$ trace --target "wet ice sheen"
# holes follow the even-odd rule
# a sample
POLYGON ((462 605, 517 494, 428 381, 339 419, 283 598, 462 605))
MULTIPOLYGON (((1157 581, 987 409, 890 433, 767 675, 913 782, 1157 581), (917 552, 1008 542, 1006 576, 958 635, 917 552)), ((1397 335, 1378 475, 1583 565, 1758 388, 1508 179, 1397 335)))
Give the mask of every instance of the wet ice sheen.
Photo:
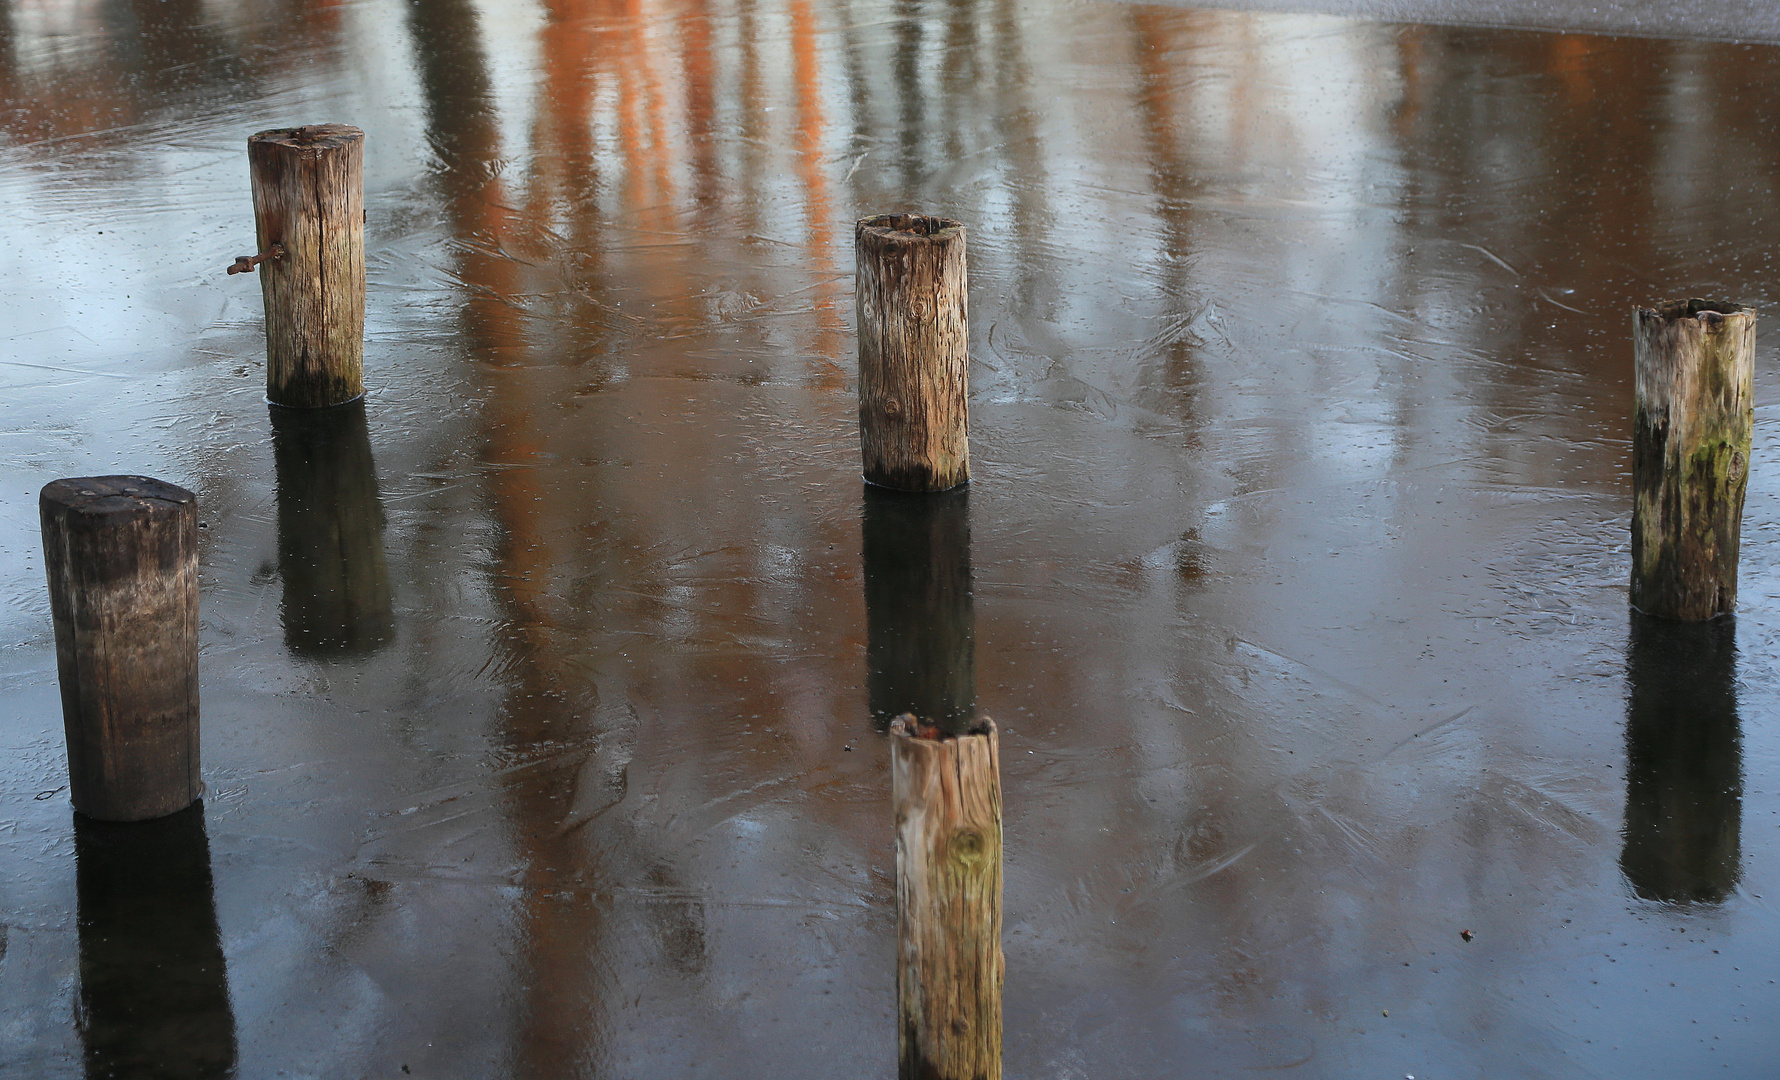
POLYGON ((1007 1073, 1019 1077, 1302 1076, 1764 1076, 1777 1048, 1777 665, 1773 349, 1764 344, 1737 622, 1674 642, 1626 613, 1630 306, 1692 293, 1771 309, 1780 53, 1760 46, 1394 25, 1332 18, 1003 0, 146 4, 14 4, 0 24, 0 275, 8 300, 0 371, 0 1075, 60 1077, 111 1068, 178 1001, 192 1024, 193 1065, 258 1076, 887 1076, 894 1061, 890 820, 882 718, 912 704, 997 717, 1006 749, 1007 1073), (106 848, 71 822, 34 498, 49 478, 125 471, 161 476, 201 495, 206 805, 165 839, 173 864, 209 858, 214 914, 185 903, 154 941, 105 930, 106 848), (900 208, 955 216, 971 227, 974 485, 925 511, 869 498, 859 484, 852 376, 850 221, 900 208), (257 281, 223 272, 252 242, 243 141, 254 130, 327 119, 366 128, 370 281, 365 412, 301 433, 267 415, 257 281), (182 997, 129 990, 129 949, 185 940, 182 997))

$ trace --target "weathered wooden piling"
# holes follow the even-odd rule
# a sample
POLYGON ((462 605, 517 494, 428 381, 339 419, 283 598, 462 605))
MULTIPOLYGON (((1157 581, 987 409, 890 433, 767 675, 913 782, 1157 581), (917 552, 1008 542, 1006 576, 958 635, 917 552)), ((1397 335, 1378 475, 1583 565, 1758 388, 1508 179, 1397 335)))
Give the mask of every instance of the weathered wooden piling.
POLYGON ((1000 1080, 1002 1047, 1002 835, 998 740, 995 724, 984 716, 963 735, 949 736, 908 714, 891 722, 890 733, 896 860, 900 1080, 1000 1080))
POLYGON ((384 518, 363 401, 329 409, 301 410, 270 406, 277 490, 278 564, 283 586, 281 612, 287 648, 299 655, 370 654, 393 637, 392 595, 383 542, 384 518))
POLYGON ((248 139, 248 149, 264 301, 267 348, 267 399, 290 408, 330 406, 353 400, 364 394, 362 371, 366 281, 364 254, 363 131, 347 125, 327 124, 259 132, 248 139))
POLYGON ((237 1042, 216 910, 203 804, 199 803, 176 814, 150 822, 111 823, 76 816, 74 833, 78 919, 80 1032, 88 1077, 178 1078, 182 1080, 222 1080, 236 1076, 237 1042))
POLYGON ((862 545, 867 634, 867 685, 869 709, 881 730, 903 712, 928 719, 949 734, 960 734, 975 716, 974 629, 968 487, 938 494, 914 494, 869 487, 864 492, 862 545))
POLYGON ((856 222, 856 295, 859 353, 859 414, 865 479, 872 484, 908 491, 943 491, 969 481, 967 282, 965 229, 959 221, 911 213, 870 217, 856 222))
POLYGON ((1687 625, 1632 612, 1627 656, 1626 797, 1620 867, 1635 894, 1643 898, 1668 903, 1719 903, 1735 891, 1741 871, 1742 773, 1741 734, 1736 689, 1736 629, 1734 617, 1687 625))
POLYGON ((71 797, 75 809, 98 820, 131 821, 163 816, 186 808, 202 794, 199 770, 197 521, 195 496, 180 487, 138 475, 53 480, 41 491, 40 508, 68 753, 71 797))
POLYGON ((1635 406, 1633 441, 1632 605, 1650 615, 1680 621, 1698 621, 1735 610, 1741 517, 1745 498, 1753 429, 1752 389, 1755 312, 1737 304, 1688 299, 1634 312, 1635 406))

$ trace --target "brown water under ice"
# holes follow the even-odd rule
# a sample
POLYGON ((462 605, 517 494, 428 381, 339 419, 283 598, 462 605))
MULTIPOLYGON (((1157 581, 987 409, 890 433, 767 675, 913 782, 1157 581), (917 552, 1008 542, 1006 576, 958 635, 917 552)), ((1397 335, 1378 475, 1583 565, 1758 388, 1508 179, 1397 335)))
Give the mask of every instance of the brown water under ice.
POLYGON ((1780 733, 1780 494, 1773 333, 1763 336, 1739 615, 1686 629, 1633 620, 1627 602, 1631 305, 1693 294, 1779 311, 1780 51, 1764 45, 1462 28, 1054 0, 365 0, 353 3, 12 0, 0 34, 0 1074, 291 1077, 839 1077, 894 1072, 893 911, 885 717, 906 708, 998 719, 1006 801, 1006 1052, 1009 1077, 1766 1077, 1780 1054, 1780 733), (56 476, 147 472, 201 497, 205 804, 134 833, 72 819, 35 497, 56 476), (970 227, 974 484, 937 500, 864 491, 856 453, 850 222, 900 208, 958 217, 970 227), (368 401, 321 417, 268 413, 257 279, 223 274, 252 244, 244 139, 255 130, 324 120, 367 130, 368 401))

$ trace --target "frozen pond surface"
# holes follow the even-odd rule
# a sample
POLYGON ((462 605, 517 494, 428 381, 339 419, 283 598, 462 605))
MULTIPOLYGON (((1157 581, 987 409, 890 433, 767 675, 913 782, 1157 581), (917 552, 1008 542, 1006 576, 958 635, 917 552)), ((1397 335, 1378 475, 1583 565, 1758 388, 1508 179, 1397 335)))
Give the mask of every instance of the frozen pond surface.
POLYGON ((1780 468, 1774 327, 1762 331, 1740 615, 1683 633, 1627 617, 1631 305, 1693 294, 1780 311, 1780 51, 1761 45, 1401 25, 1328 17, 1014 0, 373 0, 343 4, 12 0, 0 29, 0 826, 0 1075, 107 1076, 147 1052, 196 1077, 886 1077, 894 1071, 892 857, 884 715, 917 704, 986 711, 1001 723, 1006 815, 1006 1049, 1009 1077, 1763 1077, 1780 1054, 1780 468), (35 498, 51 478, 131 471, 188 485, 202 500, 204 809, 127 838, 72 820, 35 498), (267 415, 258 280, 222 272, 253 245, 244 141, 255 130, 324 120, 367 129, 370 398, 299 432, 267 415), (851 220, 904 207, 956 216, 971 228, 974 485, 916 506, 861 490, 854 411, 851 220))

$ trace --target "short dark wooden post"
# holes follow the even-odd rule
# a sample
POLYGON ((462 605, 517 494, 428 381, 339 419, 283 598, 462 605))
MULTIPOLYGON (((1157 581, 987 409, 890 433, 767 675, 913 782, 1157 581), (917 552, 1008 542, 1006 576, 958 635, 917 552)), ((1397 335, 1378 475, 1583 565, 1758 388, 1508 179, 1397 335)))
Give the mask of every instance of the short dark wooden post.
POLYGON ((1650 615, 1680 621, 1698 621, 1735 610, 1741 518, 1744 505, 1753 429, 1752 389, 1755 312, 1736 304, 1689 299, 1634 312, 1635 407, 1633 443, 1632 605, 1650 615))
POLYGON ((131 821, 168 815, 191 805, 202 793, 199 769, 197 520, 195 496, 178 486, 137 475, 53 480, 41 492, 40 507, 63 706, 73 806, 83 814, 102 820, 131 821))
POLYGON ((330 409, 298 410, 270 406, 277 486, 279 567, 283 588, 281 611, 287 648, 299 655, 370 654, 393 635, 392 596, 383 542, 384 518, 363 401, 330 409))
POLYGON ((364 255, 363 132, 340 123, 259 132, 247 140, 259 252, 273 255, 260 263, 267 344, 267 397, 273 403, 293 407, 331 406, 356 399, 364 393, 362 370, 366 280, 364 255))
POLYGON ((960 221, 899 213, 863 219, 856 223, 856 294, 859 352, 859 411, 865 479, 872 484, 908 491, 943 491, 969 481, 967 282, 965 231, 960 221))
POLYGON ((943 493, 916 494, 866 487, 862 525, 863 570, 867 628, 867 687, 869 708, 881 731, 902 712, 928 719, 949 734, 961 734, 975 716, 974 623, 970 543, 969 486, 943 493))
POLYGON ((892 721, 890 735, 897 878, 899 1042, 899 1080, 999 1080, 1002 1072, 1002 833, 997 730, 984 716, 963 736, 948 736, 910 715, 892 721))

